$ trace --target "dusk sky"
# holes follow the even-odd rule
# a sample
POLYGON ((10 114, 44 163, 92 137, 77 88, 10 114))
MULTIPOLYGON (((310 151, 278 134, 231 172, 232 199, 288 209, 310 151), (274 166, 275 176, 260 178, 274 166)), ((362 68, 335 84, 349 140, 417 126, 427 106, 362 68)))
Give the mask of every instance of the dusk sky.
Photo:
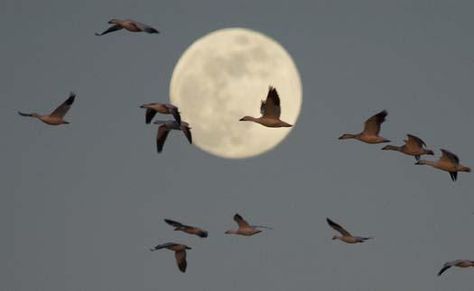
POLYGON ((435 276, 445 262, 454 259, 474 259, 474 199, 472 174, 459 173, 458 182, 452 182, 448 173, 425 166, 415 166, 414 157, 380 150, 384 146, 336 139, 343 133, 358 133, 366 119, 385 108, 389 114, 380 134, 400 146, 407 132, 421 137, 439 158, 441 147, 458 154, 463 164, 474 167, 474 140, 469 132, 474 122, 474 34, 473 1, 411 1, 189 1, 62 1, 2 0, 0 6, 1 59, 0 74, 1 185, 0 224, 4 237, 0 241, 0 290, 12 291, 155 290, 221 291, 244 290, 424 291, 472 289, 474 269, 452 268, 440 277, 435 276), (301 76, 303 99, 300 115, 290 134, 274 149, 257 157, 235 160, 215 157, 187 143, 180 132, 171 133, 162 154, 155 153, 156 125, 145 125, 141 103, 169 101, 171 74, 182 53, 197 39, 215 30, 239 26, 258 31, 278 41, 291 55, 301 76), (66 99, 71 90, 78 96, 66 118, 70 125, 52 127, 33 119, 20 117, 16 111, 47 113, 66 99), (99 38, 93 34, 107 29, 110 18, 132 18, 160 29, 159 35, 118 31, 99 38), (149 248, 168 241, 184 243, 192 247, 188 254, 188 268, 185 274, 178 271, 172 251, 149 252, 149 248), (330 239, 336 233, 325 223, 326 216, 342 224, 354 234, 372 236, 376 239, 354 246, 330 239), (274 227, 252 237, 229 236, 223 233, 236 225, 231 217, 237 212, 252 223, 274 227), (162 221, 165 217, 208 229, 207 240, 175 231, 162 221))

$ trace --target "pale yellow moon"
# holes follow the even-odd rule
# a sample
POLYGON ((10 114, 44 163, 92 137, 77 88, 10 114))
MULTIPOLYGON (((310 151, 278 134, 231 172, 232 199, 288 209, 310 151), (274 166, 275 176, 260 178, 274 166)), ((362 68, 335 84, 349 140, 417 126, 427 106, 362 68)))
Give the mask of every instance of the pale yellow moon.
POLYGON ((260 101, 265 99, 270 85, 276 88, 281 100, 281 114, 280 119, 294 125, 299 115, 302 103, 302 88, 299 73, 290 55, 278 42, 259 32, 241 28, 229 28, 215 31, 204 36, 195 41, 183 54, 175 67, 170 84, 170 94, 171 102, 180 108, 182 119, 190 124, 193 137, 193 143, 206 152, 225 158, 244 158, 259 155, 275 147, 288 135, 292 128, 268 128, 256 123, 239 121, 245 115, 260 117, 260 101))

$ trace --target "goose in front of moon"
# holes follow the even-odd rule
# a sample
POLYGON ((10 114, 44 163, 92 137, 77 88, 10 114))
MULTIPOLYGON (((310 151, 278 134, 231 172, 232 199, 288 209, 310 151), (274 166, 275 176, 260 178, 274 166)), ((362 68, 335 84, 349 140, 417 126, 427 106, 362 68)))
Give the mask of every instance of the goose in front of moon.
POLYGON ((211 154, 224 158, 239 159, 257 156, 273 149, 288 136, 297 121, 302 104, 302 87, 298 70, 291 56, 279 42, 259 32, 242 28, 227 28, 212 32, 199 38, 186 49, 175 66, 170 83, 170 102, 180 109, 182 119, 193 125, 194 144, 199 148, 211 154), (253 116, 255 122, 238 122, 244 116, 253 116), (267 96, 270 97, 260 106, 260 96, 267 96), (270 131, 268 126, 285 126, 270 131), (268 90, 269 85, 273 86, 277 90, 268 90))
POLYGON ((239 120, 242 121, 252 121, 267 127, 279 128, 280 127, 290 127, 293 126, 284 121, 280 120, 281 108, 280 103, 280 99, 277 92, 275 88, 270 86, 265 102, 262 99, 260 109, 262 116, 257 118, 250 116, 245 116, 239 120))
POLYGON ((179 123, 175 120, 169 120, 167 121, 159 120, 154 122, 154 124, 160 124, 157 134, 156 139, 157 152, 160 153, 162 152, 164 145, 170 131, 175 130, 182 131, 191 145, 192 143, 192 139, 191 128, 187 122, 183 121, 179 123))
POLYGON ((181 124, 181 119, 179 111, 177 107, 171 104, 157 103, 147 103, 149 104, 144 104, 139 107, 142 108, 146 109, 145 118, 145 120, 146 124, 150 124, 150 123, 156 114, 156 113, 167 114, 172 114, 174 118, 178 124, 181 124))

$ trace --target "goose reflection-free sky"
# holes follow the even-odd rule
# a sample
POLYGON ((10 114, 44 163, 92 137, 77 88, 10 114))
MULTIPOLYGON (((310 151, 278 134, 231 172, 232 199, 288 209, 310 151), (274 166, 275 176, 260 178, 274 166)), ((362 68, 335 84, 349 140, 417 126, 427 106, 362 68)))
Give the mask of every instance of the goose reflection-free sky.
POLYGON ((414 165, 414 158, 380 150, 383 146, 336 140, 344 132, 357 132, 365 119, 385 108, 389 113, 381 133, 398 145, 408 132, 423 138, 431 149, 447 148, 460 156, 462 164, 474 166, 474 140, 471 134, 474 82, 473 2, 469 1, 93 1, 32 1, 4 0, 0 5, 1 56, 0 81, 1 176, 0 225, 4 235, 0 242, 0 290, 298 290, 468 290, 472 285, 474 269, 450 269, 440 277, 435 276, 445 261, 460 258, 473 259, 474 176, 462 172, 454 184, 447 173, 414 165), (230 160, 214 157, 188 144, 180 135, 170 135, 162 155, 155 154, 155 126, 144 124, 144 112, 137 107, 143 103, 168 100, 171 73, 179 57, 193 41, 211 31, 226 27, 247 27, 276 39, 291 54, 301 75, 304 99, 299 120, 287 138, 274 150, 252 159, 230 160), (54 128, 17 115, 17 110, 46 112, 67 98, 69 91, 76 91, 76 102, 68 114, 69 125, 54 128), (93 33, 102 31, 110 18, 131 18, 154 26, 162 33, 150 35, 121 31, 98 38, 93 33), (224 235, 224 231, 235 226, 232 217, 236 211, 249 220, 274 227, 250 238, 224 235), (178 272, 172 252, 149 252, 151 246, 171 240, 189 245, 187 273, 178 272), (327 216, 353 232, 376 237, 362 245, 347 245, 331 239, 333 232, 325 222, 327 216), (207 240, 174 231, 162 221, 165 217, 208 229, 207 240))

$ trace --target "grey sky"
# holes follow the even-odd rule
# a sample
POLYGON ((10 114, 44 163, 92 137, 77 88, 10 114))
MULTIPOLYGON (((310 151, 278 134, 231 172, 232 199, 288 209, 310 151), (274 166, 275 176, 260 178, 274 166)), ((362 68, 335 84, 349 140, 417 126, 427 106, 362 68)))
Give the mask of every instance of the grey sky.
POLYGON ((474 166, 474 139, 469 135, 472 123, 474 56, 472 1, 297 1, 129 1, 33 1, 5 0, 0 3, 1 102, 0 117, 2 165, 1 170, 0 226, 5 237, 0 242, 0 290, 257 290, 467 290, 472 284, 472 270, 451 270, 439 279, 435 274, 446 260, 474 257, 471 225, 474 221, 472 188, 474 184, 472 175, 461 174, 457 183, 450 182, 449 174, 414 165, 413 158, 381 151, 380 147, 336 139, 341 133, 358 131, 366 118, 384 108, 390 112, 381 133, 399 145, 407 132, 421 136, 432 148, 446 147, 459 155, 463 163, 474 166), (301 115, 293 131, 276 149, 260 157, 239 161, 216 158, 188 145, 183 138, 171 135, 163 155, 155 154, 154 139, 156 127, 144 125, 140 103, 167 100, 171 72, 181 53, 197 38, 216 29, 235 26, 253 28, 279 41, 293 57, 301 73, 304 100, 301 115), (71 89, 79 95, 68 117, 72 124, 54 128, 16 115, 17 110, 47 112, 66 98, 71 89), (118 32, 99 38, 93 34, 106 28, 108 18, 132 18, 157 27, 163 34, 149 35, 118 32), (271 225, 276 229, 248 238, 224 236, 225 229, 235 226, 231 217, 236 211, 257 224, 271 225), (188 273, 182 275, 175 266, 173 254, 167 251, 150 253, 147 248, 165 241, 185 242, 194 248, 188 254, 188 273), (327 215, 357 234, 374 235, 376 239, 361 245, 347 245, 329 240, 334 232, 324 223, 327 215), (174 232, 161 220, 167 217, 208 228, 210 236, 205 240, 174 232))

